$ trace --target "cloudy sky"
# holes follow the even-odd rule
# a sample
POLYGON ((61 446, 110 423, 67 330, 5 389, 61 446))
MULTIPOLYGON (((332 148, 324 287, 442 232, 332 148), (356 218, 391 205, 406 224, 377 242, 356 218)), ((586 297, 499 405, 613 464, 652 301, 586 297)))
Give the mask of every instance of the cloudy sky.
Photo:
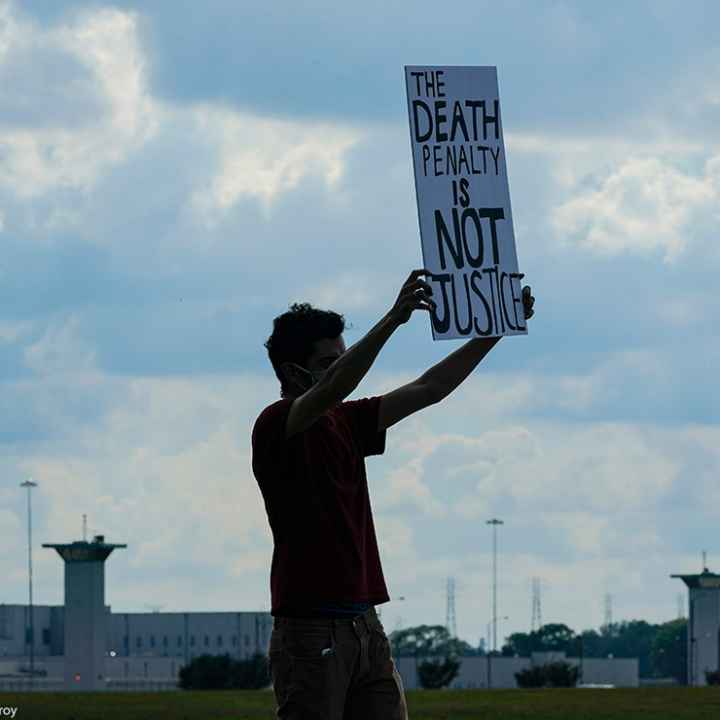
MULTIPOLYGON (((720 570, 720 463, 718 297, 720 194, 720 6, 712 2, 633 2, 622 7, 588 2, 458 2, 441 9, 431 2, 278 2, 266 5, 225 1, 81 2, 0 0, 0 522, 2 603, 27 602, 26 478, 33 477, 33 599, 42 605, 63 603, 62 562, 41 543, 81 540, 83 512, 89 531, 129 545, 108 560, 106 598, 115 610, 268 610, 272 539, 250 463, 250 432, 258 413, 280 395, 264 346, 274 317, 301 300, 341 312, 352 326, 343 336, 348 346, 360 339, 390 307, 410 270, 421 266, 402 65, 497 65, 519 262, 538 301, 528 337, 506 338, 451 397, 389 429, 385 454, 366 460, 385 578, 393 601, 381 607, 385 628, 446 621, 446 578, 455 577, 458 635, 476 645, 491 617, 491 516, 505 520, 498 537, 500 636, 530 628, 532 577, 541 578, 543 622, 565 622, 578 631, 602 624, 605 593, 612 593, 614 619, 670 620, 677 615, 681 583, 668 574, 700 571, 703 548, 711 569, 720 570)), ((389 341, 351 399, 381 394, 413 379, 463 343, 459 340, 433 342, 428 315, 416 313, 389 341)))

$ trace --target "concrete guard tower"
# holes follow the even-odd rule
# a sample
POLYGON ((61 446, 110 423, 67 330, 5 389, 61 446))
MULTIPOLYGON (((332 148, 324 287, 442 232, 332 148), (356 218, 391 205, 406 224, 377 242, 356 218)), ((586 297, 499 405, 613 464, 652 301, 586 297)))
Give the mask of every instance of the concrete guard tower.
POLYGON ((689 612, 688 625, 687 670, 688 684, 692 686, 706 686, 705 670, 714 671, 720 669, 720 575, 710 572, 705 566, 701 574, 671 575, 672 578, 683 579, 689 590, 689 612))
POLYGON ((64 639, 64 689, 75 691, 106 690, 105 669, 105 659, 107 639, 106 628, 104 562, 115 548, 126 548, 127 544, 106 544, 103 535, 95 535, 92 542, 76 541, 69 544, 45 544, 41 546, 55 549, 65 562, 64 639))

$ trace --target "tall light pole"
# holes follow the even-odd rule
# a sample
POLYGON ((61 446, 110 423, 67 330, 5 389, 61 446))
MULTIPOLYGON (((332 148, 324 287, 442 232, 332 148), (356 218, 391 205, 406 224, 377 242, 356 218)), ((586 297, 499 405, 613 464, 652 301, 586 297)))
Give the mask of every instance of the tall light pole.
POLYGON ((496 518, 486 521, 486 524, 493 526, 493 611, 492 615, 493 619, 493 651, 497 651, 497 526, 504 524, 503 521, 496 518))
POLYGON ((29 581, 29 633, 30 655, 30 677, 32 686, 34 675, 34 633, 33 610, 32 581, 32 556, 31 549, 32 545, 31 536, 31 500, 30 491, 32 487, 36 487, 37 483, 33 482, 31 478, 20 484, 20 487, 27 487, 28 527, 28 559, 29 581))
MULTIPOLYGON (((492 687, 492 666, 490 656, 491 658, 491 652, 488 647, 488 650, 486 654, 487 680, 486 684, 488 689, 492 687)), ((488 646, 490 645, 490 630, 491 622, 487 623, 488 646)), ((499 620, 509 620, 509 616, 504 616, 499 620)))

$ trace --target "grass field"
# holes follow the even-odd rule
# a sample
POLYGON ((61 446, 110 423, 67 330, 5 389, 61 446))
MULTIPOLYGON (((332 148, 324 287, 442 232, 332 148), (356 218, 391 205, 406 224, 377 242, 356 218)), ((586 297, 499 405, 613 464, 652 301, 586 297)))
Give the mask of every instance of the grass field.
MULTIPOLYGON (((410 720, 526 720, 683 720, 720 719, 720 687, 676 688, 525 690, 410 691, 406 692, 410 720)), ((17 707, 16 720, 270 720, 275 717, 273 693, 260 691, 209 691, 205 692, 184 692, 77 694, 59 693, 0 693, 0 708, 17 707)), ((0 718, 9 717, 0 710, 0 718)))

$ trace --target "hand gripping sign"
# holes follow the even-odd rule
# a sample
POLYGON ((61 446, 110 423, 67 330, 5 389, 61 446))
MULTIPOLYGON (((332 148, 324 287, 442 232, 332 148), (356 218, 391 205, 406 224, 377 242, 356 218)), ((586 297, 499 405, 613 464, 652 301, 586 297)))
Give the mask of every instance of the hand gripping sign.
POLYGON ((420 232, 424 267, 433 273, 429 280, 437 307, 430 313, 434 340, 482 336, 489 337, 527 333, 514 237, 496 71, 495 67, 443 67, 405 66, 411 140, 420 232))

